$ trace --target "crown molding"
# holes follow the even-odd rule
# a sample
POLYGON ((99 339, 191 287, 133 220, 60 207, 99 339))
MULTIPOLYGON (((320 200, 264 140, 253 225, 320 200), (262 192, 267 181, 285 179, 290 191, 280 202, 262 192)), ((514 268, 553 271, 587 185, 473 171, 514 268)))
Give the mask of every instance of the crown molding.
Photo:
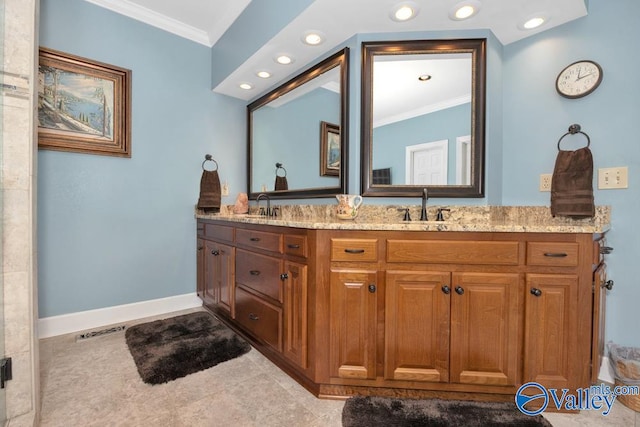
POLYGON ((155 27, 206 46, 211 47, 213 44, 208 33, 204 31, 188 25, 181 22, 138 5, 127 0, 85 0, 85 1, 155 27))

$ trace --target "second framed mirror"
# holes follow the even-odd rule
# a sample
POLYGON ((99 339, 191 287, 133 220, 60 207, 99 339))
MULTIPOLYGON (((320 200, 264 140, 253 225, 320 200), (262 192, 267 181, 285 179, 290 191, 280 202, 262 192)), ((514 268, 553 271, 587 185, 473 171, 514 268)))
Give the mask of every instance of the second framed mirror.
POLYGON ((361 188, 363 196, 412 197, 421 194, 423 188, 427 188, 430 197, 484 197, 484 190, 486 39, 457 39, 453 40, 421 40, 386 42, 363 42, 362 47, 363 54, 362 75, 362 129, 361 188))

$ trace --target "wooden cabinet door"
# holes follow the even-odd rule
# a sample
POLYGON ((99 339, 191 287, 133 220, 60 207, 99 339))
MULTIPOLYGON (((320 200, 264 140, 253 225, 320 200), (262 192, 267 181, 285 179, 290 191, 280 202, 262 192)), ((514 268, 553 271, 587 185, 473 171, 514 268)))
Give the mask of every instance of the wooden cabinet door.
POLYGON ((283 276, 284 280, 284 303, 283 307, 284 321, 284 355, 299 366, 306 369, 308 365, 307 358, 307 318, 308 314, 307 307, 307 266, 303 264, 287 261, 285 261, 284 266, 285 271, 283 276))
MULTIPOLYGON (((542 274, 527 274, 525 298, 524 371, 524 381, 535 381, 547 387, 564 388, 575 384, 576 376, 583 367, 575 358, 577 351, 577 295, 579 279, 576 275, 542 274)), ((587 324, 580 327, 589 327, 587 324)))
POLYGON ((395 380, 449 382, 450 286, 450 272, 424 272, 390 271, 386 273, 385 326, 385 378, 395 380))
POLYGON ((378 286, 376 282, 377 274, 376 270, 356 269, 332 269, 330 276, 330 376, 348 379, 376 379, 376 332, 378 320, 377 316, 378 286))
POLYGON ((204 301, 206 305, 215 306, 224 310, 229 316, 233 317, 234 268, 235 259, 234 254, 235 248, 212 241, 205 241, 205 272, 204 301))
POLYGON ((205 276, 205 243, 203 239, 197 238, 197 253, 196 251, 197 258, 197 275, 196 279, 197 296, 204 300, 205 276))
POLYGON ((451 296, 451 311, 450 382, 457 383, 504 386, 515 385, 518 380, 519 352, 520 298, 521 288, 518 274, 494 273, 453 273, 451 296))
POLYGON ((602 364, 602 360, 605 354, 605 315, 607 286, 611 287, 613 283, 607 283, 607 272, 606 265, 603 261, 594 272, 593 307, 592 320, 593 318, 592 333, 592 356, 591 383, 598 383, 598 378, 599 370, 602 364))

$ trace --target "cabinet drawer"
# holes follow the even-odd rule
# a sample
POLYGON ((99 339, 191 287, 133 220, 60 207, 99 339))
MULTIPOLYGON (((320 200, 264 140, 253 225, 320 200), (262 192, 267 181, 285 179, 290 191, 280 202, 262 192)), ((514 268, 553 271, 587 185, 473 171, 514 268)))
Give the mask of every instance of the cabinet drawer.
POLYGON ((254 290, 261 294, 271 298, 276 301, 282 302, 282 281, 279 275, 283 273, 280 259, 270 257, 254 253, 240 249, 236 249, 236 282, 254 290))
POLYGON ((282 253, 281 246, 282 248, 282 234, 278 233, 274 233, 245 229, 237 229, 236 234, 236 238, 237 244, 272 252, 282 253))
POLYGON ((387 240, 387 261, 405 263, 429 263, 489 265, 518 265, 519 261, 518 250, 519 242, 474 241, 414 240, 387 240))
POLYGON ((306 236, 300 235, 284 235, 284 250, 285 254, 290 255, 302 257, 307 258, 307 241, 306 236))
POLYGON ((236 309, 236 321, 241 324, 244 328, 257 338, 262 341, 280 351, 282 350, 282 313, 281 309, 270 305, 259 298, 251 294, 240 287, 236 289, 235 311, 236 309))
POLYGON ((205 223, 204 226, 204 235, 208 238, 230 242, 233 242, 234 238, 234 229, 231 227, 205 223))
POLYGON ((579 251, 579 244, 570 242, 527 242, 527 264, 535 266, 552 266, 573 267, 578 265, 579 251))
POLYGON ((353 239, 331 238, 331 261, 377 261, 378 257, 377 252, 378 239, 353 239))

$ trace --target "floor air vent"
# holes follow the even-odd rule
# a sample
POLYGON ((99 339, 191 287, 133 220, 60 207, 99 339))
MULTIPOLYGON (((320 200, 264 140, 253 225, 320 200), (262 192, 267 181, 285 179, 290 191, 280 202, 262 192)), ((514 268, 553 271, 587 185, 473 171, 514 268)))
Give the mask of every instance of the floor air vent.
POLYGON ((76 341, 84 340, 113 333, 123 331, 125 330, 125 325, 121 325, 112 327, 100 330, 88 332, 83 333, 76 336, 76 341))

